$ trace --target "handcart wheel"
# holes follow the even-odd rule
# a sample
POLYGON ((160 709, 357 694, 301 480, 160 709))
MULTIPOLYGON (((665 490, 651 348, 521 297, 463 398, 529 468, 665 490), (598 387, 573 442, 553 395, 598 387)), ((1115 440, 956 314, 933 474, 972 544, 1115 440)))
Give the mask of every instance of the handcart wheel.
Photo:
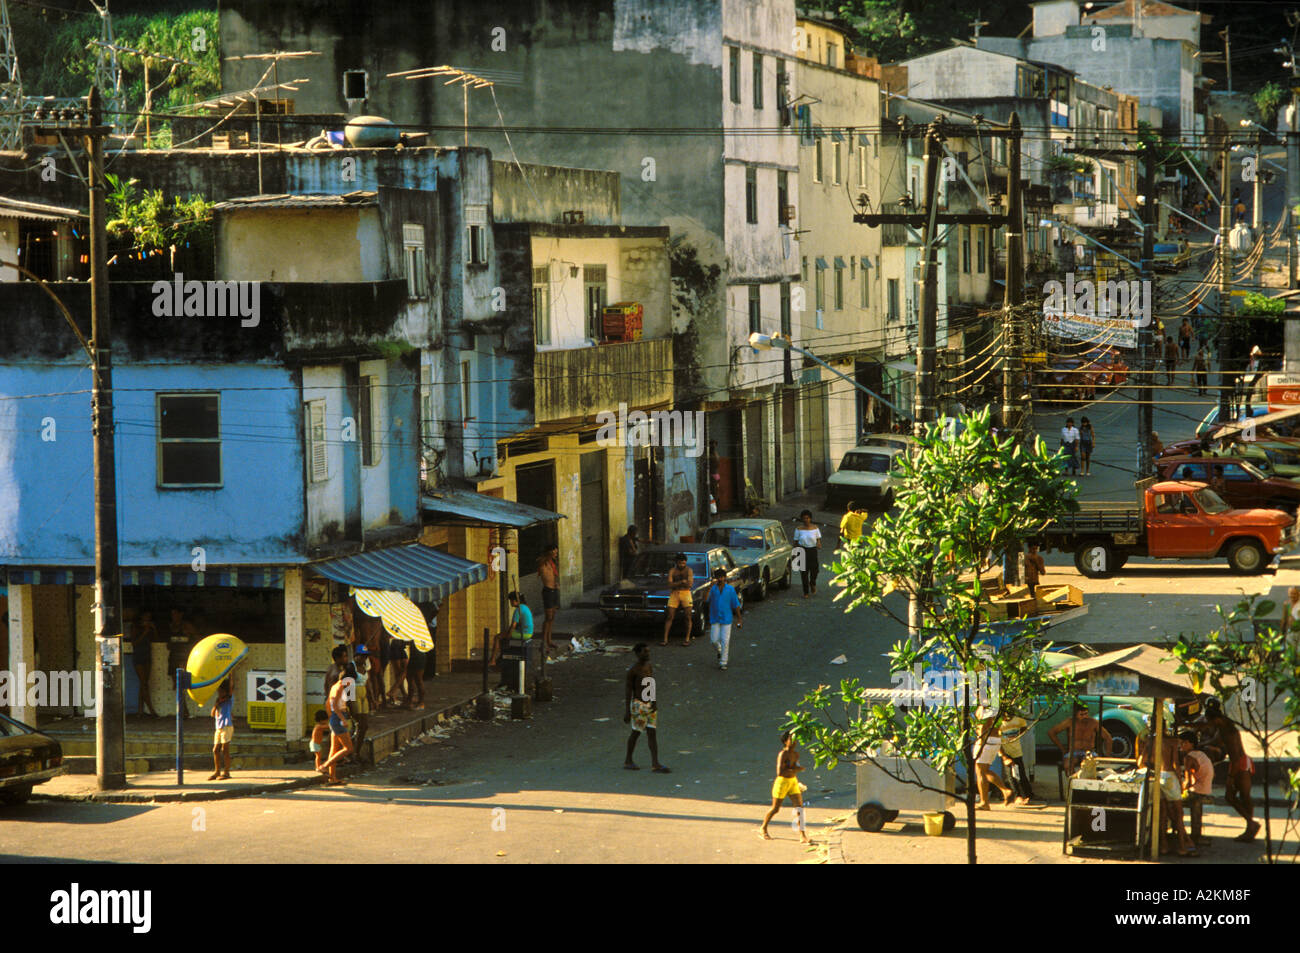
POLYGON ((857 818, 860 827, 867 832, 879 832, 883 827, 886 821, 886 812, 884 808, 876 804, 864 804, 858 809, 857 818))
POLYGON ((955 828, 956 818, 951 812, 945 811, 943 814, 943 828, 944 832, 950 832, 955 828))
POLYGON ((893 809, 886 812, 885 820, 888 824, 896 821, 899 815, 899 810, 893 809))

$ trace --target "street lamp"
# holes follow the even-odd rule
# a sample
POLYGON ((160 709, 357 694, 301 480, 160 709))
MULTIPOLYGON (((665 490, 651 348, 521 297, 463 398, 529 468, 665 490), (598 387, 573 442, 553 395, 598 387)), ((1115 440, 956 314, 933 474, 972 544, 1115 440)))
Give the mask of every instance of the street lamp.
POLYGON ((901 417, 906 417, 906 414, 892 403, 852 378, 840 372, 804 348, 793 345, 791 336, 783 334, 768 335, 760 332, 752 332, 747 341, 754 352, 781 349, 799 353, 828 370, 833 374, 860 390, 875 398, 901 417))

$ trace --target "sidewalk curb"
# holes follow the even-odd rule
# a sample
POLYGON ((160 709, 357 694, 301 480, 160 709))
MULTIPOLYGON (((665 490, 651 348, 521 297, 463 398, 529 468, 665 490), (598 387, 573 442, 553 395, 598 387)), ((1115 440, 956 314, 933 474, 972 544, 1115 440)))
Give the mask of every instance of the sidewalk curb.
POLYGON ((326 779, 323 775, 319 777, 306 777, 219 790, 180 790, 172 792, 126 791, 91 792, 84 794, 55 794, 33 791, 30 800, 109 803, 159 803, 189 801, 211 801, 232 799, 290 790, 323 784, 326 779))

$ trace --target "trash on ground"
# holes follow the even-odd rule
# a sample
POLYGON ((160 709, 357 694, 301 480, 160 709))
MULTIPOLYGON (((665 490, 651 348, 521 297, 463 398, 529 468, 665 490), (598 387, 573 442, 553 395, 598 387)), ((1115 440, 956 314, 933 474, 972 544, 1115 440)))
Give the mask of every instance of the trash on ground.
POLYGON ((829 664, 839 665, 840 664, 847 664, 847 657, 842 654, 831 660, 829 664))

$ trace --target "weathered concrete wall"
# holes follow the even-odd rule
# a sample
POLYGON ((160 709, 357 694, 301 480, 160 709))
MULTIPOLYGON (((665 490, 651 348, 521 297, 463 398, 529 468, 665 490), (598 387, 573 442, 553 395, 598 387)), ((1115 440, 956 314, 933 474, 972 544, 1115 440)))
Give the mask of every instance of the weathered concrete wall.
POLYGON ((615 172, 541 165, 523 165, 522 169, 513 162, 495 160, 492 164, 493 188, 493 215, 496 222, 538 222, 561 223, 565 212, 576 210, 582 211, 585 223, 591 225, 621 225, 621 187, 619 175, 615 172))
POLYGON ((923 100, 975 99, 1013 96, 1016 89, 1016 60, 1007 55, 998 55, 986 50, 967 47, 954 47, 908 60, 909 96, 923 100))
POLYGON ((216 269, 218 279, 306 282, 378 281, 389 277, 378 206, 366 208, 253 208, 217 211, 216 269))

